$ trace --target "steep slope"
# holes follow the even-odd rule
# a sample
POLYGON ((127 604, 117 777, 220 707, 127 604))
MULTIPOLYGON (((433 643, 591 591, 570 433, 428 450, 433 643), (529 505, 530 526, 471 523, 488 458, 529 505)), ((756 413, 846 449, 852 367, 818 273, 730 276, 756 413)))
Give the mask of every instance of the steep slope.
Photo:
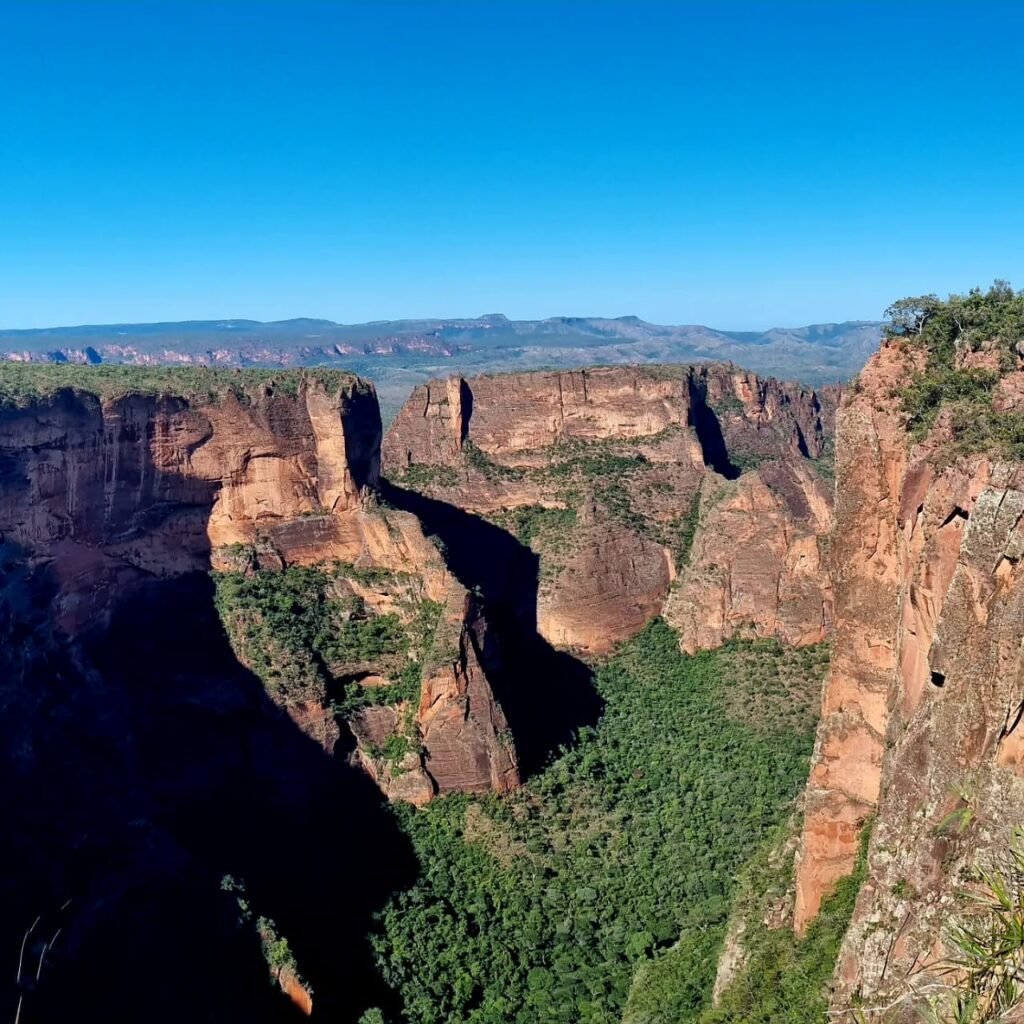
POLYGON ((901 325, 844 397, 837 424, 837 510, 833 545, 836 609, 834 651, 809 785, 797 873, 796 927, 805 930, 833 883, 853 869, 858 831, 873 817, 867 872, 839 958, 834 999, 840 1009, 855 999, 869 1006, 891 1006, 891 1020, 914 1019, 914 1007, 936 990, 929 972, 944 954, 945 929, 966 912, 962 884, 1005 860, 1011 830, 1024 819, 1020 719, 1023 699, 1021 649, 1024 596, 1019 567, 1024 546, 1024 483, 1020 440, 1024 433, 1015 398, 1020 392, 1019 340, 1024 336, 1024 298, 998 285, 986 294, 976 292, 941 303, 928 296, 917 317, 901 325))
POLYGON ((23 1019, 188 1019, 198 1005, 210 1019, 290 1020, 312 1010, 334 1018, 379 997, 367 960, 369 917, 412 871, 408 849, 369 777, 394 798, 423 802, 439 791, 506 789, 518 784, 516 748, 488 676, 501 657, 479 603, 453 575, 413 515, 377 504, 381 422, 372 386, 348 375, 106 370, 93 369, 90 390, 61 386, 60 371, 4 370, 0 411, 0 707, 0 758, 7 780, 0 806, 9 827, 0 848, 0 960, 16 965, 21 947, 34 965, 0 993, 13 1018, 20 999, 23 1019), (357 892, 331 882, 338 873, 361 879, 357 892))
POLYGON ((451 379, 417 388, 387 431, 382 451, 384 472, 392 484, 481 516, 515 534, 539 556, 537 626, 554 645, 604 653, 662 611, 680 629, 684 650, 717 645, 740 631, 808 644, 822 640, 830 622, 830 587, 821 566, 819 543, 830 526, 831 489, 819 470, 829 451, 833 395, 759 378, 730 366, 611 368, 451 379))
MULTIPOLYGON (((438 665, 422 710, 432 724, 426 731, 450 763, 467 718, 448 711, 466 705, 466 687, 483 672, 465 630, 483 630, 481 614, 409 514, 379 509, 370 497, 379 473, 380 420, 372 388, 355 378, 328 373, 316 378, 286 377, 275 385, 265 377, 199 377, 206 392, 175 396, 158 370, 158 389, 103 397, 65 389, 5 410, 5 461, 0 527, 6 539, 39 563, 51 561, 61 587, 58 626, 74 637, 136 581, 214 568, 271 569, 328 562, 419 576, 423 598, 443 606, 443 623, 454 632, 449 660, 438 665)), ((427 799, 432 788, 515 785, 514 757, 489 725, 490 740, 473 740, 479 761, 488 745, 503 767, 443 769, 430 781, 421 771, 415 799, 427 799)), ((288 695, 288 711, 326 742, 336 734, 324 691, 288 695)), ((96 370, 98 387, 119 380, 96 370)))

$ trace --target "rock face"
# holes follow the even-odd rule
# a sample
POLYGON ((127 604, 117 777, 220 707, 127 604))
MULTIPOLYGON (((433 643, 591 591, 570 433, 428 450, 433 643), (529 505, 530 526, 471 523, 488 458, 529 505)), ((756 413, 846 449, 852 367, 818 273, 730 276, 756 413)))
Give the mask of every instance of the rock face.
MULTIPOLYGON (((233 547, 252 547, 262 568, 334 561, 421 575, 427 597, 444 605, 446 628, 469 631, 467 595, 411 514, 379 509, 371 496, 379 478, 380 418, 372 386, 351 377, 331 390, 312 376, 301 378, 295 394, 260 383, 244 392, 184 397, 137 393, 105 398, 68 388, 22 406, 0 410, 0 533, 30 564, 51 566, 61 583, 53 603, 59 627, 72 638, 105 614, 136 584, 147 579, 232 566, 233 547)), ((518 784, 512 738, 498 739, 492 722, 501 715, 492 695, 467 707, 466 687, 471 679, 478 697, 489 691, 485 674, 473 657, 461 656, 438 668, 424 741, 428 761, 437 745, 436 770, 429 777, 418 765, 384 787, 390 795, 422 802, 436 790, 507 788, 518 784), (461 741, 473 733, 471 763, 447 772, 461 741)), ((287 708, 295 723, 329 750, 337 740, 337 728, 323 707, 313 704, 287 708)))
POLYGON ((831 584, 825 557, 832 516, 832 491, 815 472, 796 460, 768 464, 731 482, 709 480, 701 499, 706 510, 689 559, 663 609, 666 620, 679 630, 685 652, 714 648, 738 632, 776 638, 796 647, 822 641, 831 628, 831 584))
POLYGON ((392 483, 487 518, 523 537, 541 559, 535 617, 541 634, 553 644, 600 654, 634 633, 661 611, 680 629, 684 650, 716 645, 741 631, 802 643, 821 641, 830 625, 831 595, 819 548, 830 524, 831 489, 814 467, 828 450, 835 396, 767 379, 724 365, 684 367, 619 368, 455 378, 418 387, 390 427, 382 448, 383 471, 392 483))
POLYGON ((964 873, 1004 852, 1010 829, 1024 817, 1024 776, 1020 727, 1022 699, 1021 623, 1024 619, 1024 587, 1019 569, 1024 549, 1024 478, 1020 466, 977 455, 948 460, 942 416, 928 438, 914 444, 892 396, 918 365, 912 350, 888 343, 861 374, 859 387, 844 396, 837 427, 837 505, 833 549, 836 609, 833 657, 806 800, 806 815, 797 870, 796 927, 803 930, 838 877, 852 870, 860 826, 873 814, 867 876, 837 963, 835 1000, 841 1008, 855 995, 875 1006, 904 991, 908 977, 928 968, 940 952, 943 927, 956 912, 964 873))
POLYGON ((713 446, 719 433, 727 451, 709 451, 702 465, 717 457, 777 456, 793 452, 818 457, 826 444, 831 393, 825 405, 811 389, 757 376, 723 363, 704 366, 622 367, 485 376, 469 379, 455 377, 417 387, 388 430, 382 449, 385 471, 394 474, 413 464, 454 465, 467 440, 496 461, 509 466, 536 465, 543 450, 557 443, 651 438, 674 426, 693 428, 697 448, 713 446))
MULTIPOLYGON (((372 387, 352 377, 241 374, 224 390, 188 387, 99 395, 69 388, 0 408, 0 761, 7 783, 0 794, 0 813, 11 825, 0 842, 0 960, 15 963, 27 923, 40 919, 24 950, 42 972, 21 986, 24 1019, 182 1020, 194 1015, 279 1023, 288 1004, 331 1017, 355 1017, 372 999, 359 977, 371 977, 365 934, 388 894, 414 877, 411 855, 379 796, 422 804, 439 792, 507 790, 520 783, 516 747, 490 680, 502 657, 483 612, 412 515, 377 502, 381 423, 372 387), (283 700, 257 677, 261 651, 232 649, 213 580, 322 564, 349 567, 348 597, 371 615, 410 616, 406 606, 436 608, 436 635, 420 696, 341 720, 324 692, 283 700), (301 975, 268 957, 259 922, 292 945, 301 975), (234 877, 248 884, 247 923, 238 917, 234 877), (389 756, 399 719, 409 747, 401 757, 389 756), (181 986, 182 949, 197 957, 181 986), (109 985, 112 959, 126 976, 109 985), (359 879, 356 887, 331 884, 336 877, 359 879), (358 965, 339 977, 337 963, 358 965)), ((393 681, 367 670, 366 686, 386 687, 393 681)))
POLYGON ((105 399, 71 388, 1 412, 3 471, 0 481, 0 526, 7 540, 39 555, 60 542, 103 548, 131 565, 160 575, 201 567, 211 548, 252 540, 259 530, 323 508, 341 513, 358 506, 361 489, 376 486, 379 470, 380 423, 372 388, 352 378, 348 386, 331 393, 311 380, 294 396, 265 388, 243 400, 230 390, 216 401, 138 394, 105 399))
POLYGON ((496 700, 482 663, 490 656, 487 624, 472 598, 467 596, 463 625, 458 638, 457 658, 442 665, 424 681, 417 718, 427 753, 426 766, 440 793, 494 791, 502 794, 520 785, 513 737, 503 710, 496 700))

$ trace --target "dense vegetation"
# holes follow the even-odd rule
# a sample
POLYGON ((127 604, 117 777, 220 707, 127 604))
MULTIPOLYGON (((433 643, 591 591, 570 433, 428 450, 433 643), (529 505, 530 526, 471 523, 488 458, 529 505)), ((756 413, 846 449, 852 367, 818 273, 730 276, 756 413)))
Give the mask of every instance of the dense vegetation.
POLYGON ((303 380, 316 380, 329 390, 347 390, 366 386, 349 372, 326 369, 287 370, 231 369, 203 367, 96 365, 61 363, 31 363, 0 361, 0 406, 22 406, 30 400, 51 395, 62 389, 71 388, 106 398, 130 394, 178 397, 195 400, 215 401, 229 393, 244 402, 259 390, 270 389, 287 395, 297 395, 303 380))
POLYGON ((1024 458, 1024 416, 1016 412, 997 410, 992 403, 1001 373, 1017 367, 1024 338, 1024 291, 1016 292, 1005 282, 997 281, 985 292, 978 289, 942 300, 933 295, 901 299, 885 312, 889 318, 888 337, 901 338, 925 350, 925 365, 901 394, 913 435, 920 438, 930 430, 941 411, 948 410, 953 443, 947 454, 989 451, 1017 459, 1024 458))
MULTIPOLYGON (((867 870, 867 847, 871 829, 868 825, 861 830, 859 855, 853 873, 839 881, 802 938, 796 938, 785 916, 780 919, 776 908, 786 905, 792 884, 793 845, 783 852, 770 846, 764 849, 744 873, 739 908, 745 922, 743 941, 747 961, 724 992, 719 1007, 705 1009, 698 1019, 699 1024, 818 1024, 826 1020, 828 988, 838 952, 867 870)), ((658 1017, 649 1017, 649 1024, 658 1024, 658 1017)))
POLYGON ((375 943, 381 973, 403 998, 405 1018, 414 1024, 563 1021, 619 1022, 636 975, 671 960, 674 968, 659 1003, 675 1024, 697 1019, 708 998, 738 872, 754 850, 776 831, 806 776, 824 657, 823 650, 791 651, 776 644, 736 645, 684 658, 672 629, 657 620, 597 670, 597 684, 607 707, 600 722, 511 799, 448 797, 419 810, 396 810, 418 854, 422 873, 414 887, 396 896, 383 913, 375 943), (765 687, 765 679, 802 675, 806 685, 765 687), (793 703, 805 703, 794 720, 793 703))
POLYGON ((258 570, 214 573, 217 610, 239 657, 258 675, 273 698, 283 705, 332 699, 341 715, 369 703, 391 703, 418 697, 423 664, 432 654, 442 606, 419 595, 415 576, 359 568, 342 563, 306 567, 292 566, 280 571, 258 570), (371 582, 378 588, 392 588, 400 612, 374 613, 352 584, 371 582), (371 671, 391 678, 391 686, 369 688, 359 685, 359 676, 371 671))

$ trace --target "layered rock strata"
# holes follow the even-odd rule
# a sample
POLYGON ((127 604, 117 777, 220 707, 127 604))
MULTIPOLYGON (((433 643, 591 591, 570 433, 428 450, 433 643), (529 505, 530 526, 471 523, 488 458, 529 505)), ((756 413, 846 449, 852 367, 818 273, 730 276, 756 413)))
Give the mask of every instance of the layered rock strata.
MULTIPOLYGON (((483 628, 482 617, 411 514, 379 508, 373 496, 379 477, 380 418, 372 386, 352 377, 294 376, 286 389, 242 376, 240 386, 196 395, 130 393, 106 397, 68 388, 0 411, 0 534, 26 564, 52 572, 60 586, 52 601, 54 622, 63 634, 72 638, 93 627, 135 586, 153 578, 236 566, 239 547, 253 550, 257 566, 270 569, 332 561, 420 575, 425 596, 444 605, 444 628, 453 631, 458 652, 428 680, 417 722, 430 772, 418 763, 401 773, 387 772, 389 795, 422 803, 436 791, 506 789, 518 783, 514 749, 471 641, 483 628)), ((286 709, 296 723, 330 750, 339 735, 328 708, 315 702, 286 709)))
POLYGON ((386 433, 382 451, 384 473, 392 482, 493 521, 523 538, 540 556, 536 619, 541 634, 553 644, 599 653, 637 632, 647 620, 662 612, 680 631, 686 651, 717 645, 736 633, 778 637, 792 643, 820 642, 830 626, 831 596, 820 548, 830 525, 831 487, 817 469, 829 452, 835 395, 758 377, 727 365, 685 367, 617 368, 448 379, 417 387, 386 433))

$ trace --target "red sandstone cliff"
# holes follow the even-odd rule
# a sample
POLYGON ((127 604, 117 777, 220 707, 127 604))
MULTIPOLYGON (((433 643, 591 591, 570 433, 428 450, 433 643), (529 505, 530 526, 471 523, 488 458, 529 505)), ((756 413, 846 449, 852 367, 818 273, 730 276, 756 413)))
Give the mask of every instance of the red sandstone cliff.
MULTIPOLYGON (((51 570, 60 583, 52 602, 54 623, 69 638, 93 627, 137 586, 152 578, 233 565, 233 545, 252 547, 263 569, 331 561, 418 575, 425 596, 444 605, 443 627, 454 634, 453 654, 425 683, 424 702, 415 726, 422 734, 423 756, 384 777, 368 757, 363 760, 391 796, 421 803, 436 791, 506 789, 518 784, 515 751, 484 671, 471 651, 470 637, 484 628, 482 617, 411 514, 379 508, 372 495, 379 475, 380 419, 372 384, 332 374, 327 386, 312 375, 294 378, 288 390, 241 376, 242 387, 187 397, 132 392, 107 398, 72 389, 0 410, 0 534, 22 562, 51 570)), ((317 700, 286 709, 297 725, 331 750, 339 733, 327 706, 317 700)))
POLYGON ((834 398, 721 365, 685 367, 609 368, 448 379, 417 387, 386 434, 382 450, 383 470, 391 481, 514 529, 518 509, 566 510, 568 519, 540 515, 530 543, 540 558, 536 616, 539 630, 551 643, 599 653, 637 632, 650 618, 662 612, 680 630, 684 650, 718 645, 736 632, 750 632, 800 644, 821 641, 831 621, 831 596, 819 549, 830 526, 831 489, 813 466, 829 446, 834 398))
POLYGON ((1020 726, 1024 673, 1021 650, 1024 597, 1020 565, 1024 549, 1024 475, 1019 465, 980 454, 949 459, 943 416, 925 440, 915 443, 907 431, 897 395, 920 362, 921 353, 892 342, 873 358, 843 400, 837 423, 837 503, 832 555, 836 606, 833 656, 809 784, 797 871, 796 928, 804 929, 837 878, 852 871, 860 826, 874 815, 867 874, 837 965, 835 999, 841 1008, 856 995, 870 1006, 897 1000, 940 953, 943 927, 959 909, 958 890, 971 870, 1004 851, 1010 829, 1024 818, 1024 747, 1020 726), (968 828, 950 826, 954 811, 968 828))

